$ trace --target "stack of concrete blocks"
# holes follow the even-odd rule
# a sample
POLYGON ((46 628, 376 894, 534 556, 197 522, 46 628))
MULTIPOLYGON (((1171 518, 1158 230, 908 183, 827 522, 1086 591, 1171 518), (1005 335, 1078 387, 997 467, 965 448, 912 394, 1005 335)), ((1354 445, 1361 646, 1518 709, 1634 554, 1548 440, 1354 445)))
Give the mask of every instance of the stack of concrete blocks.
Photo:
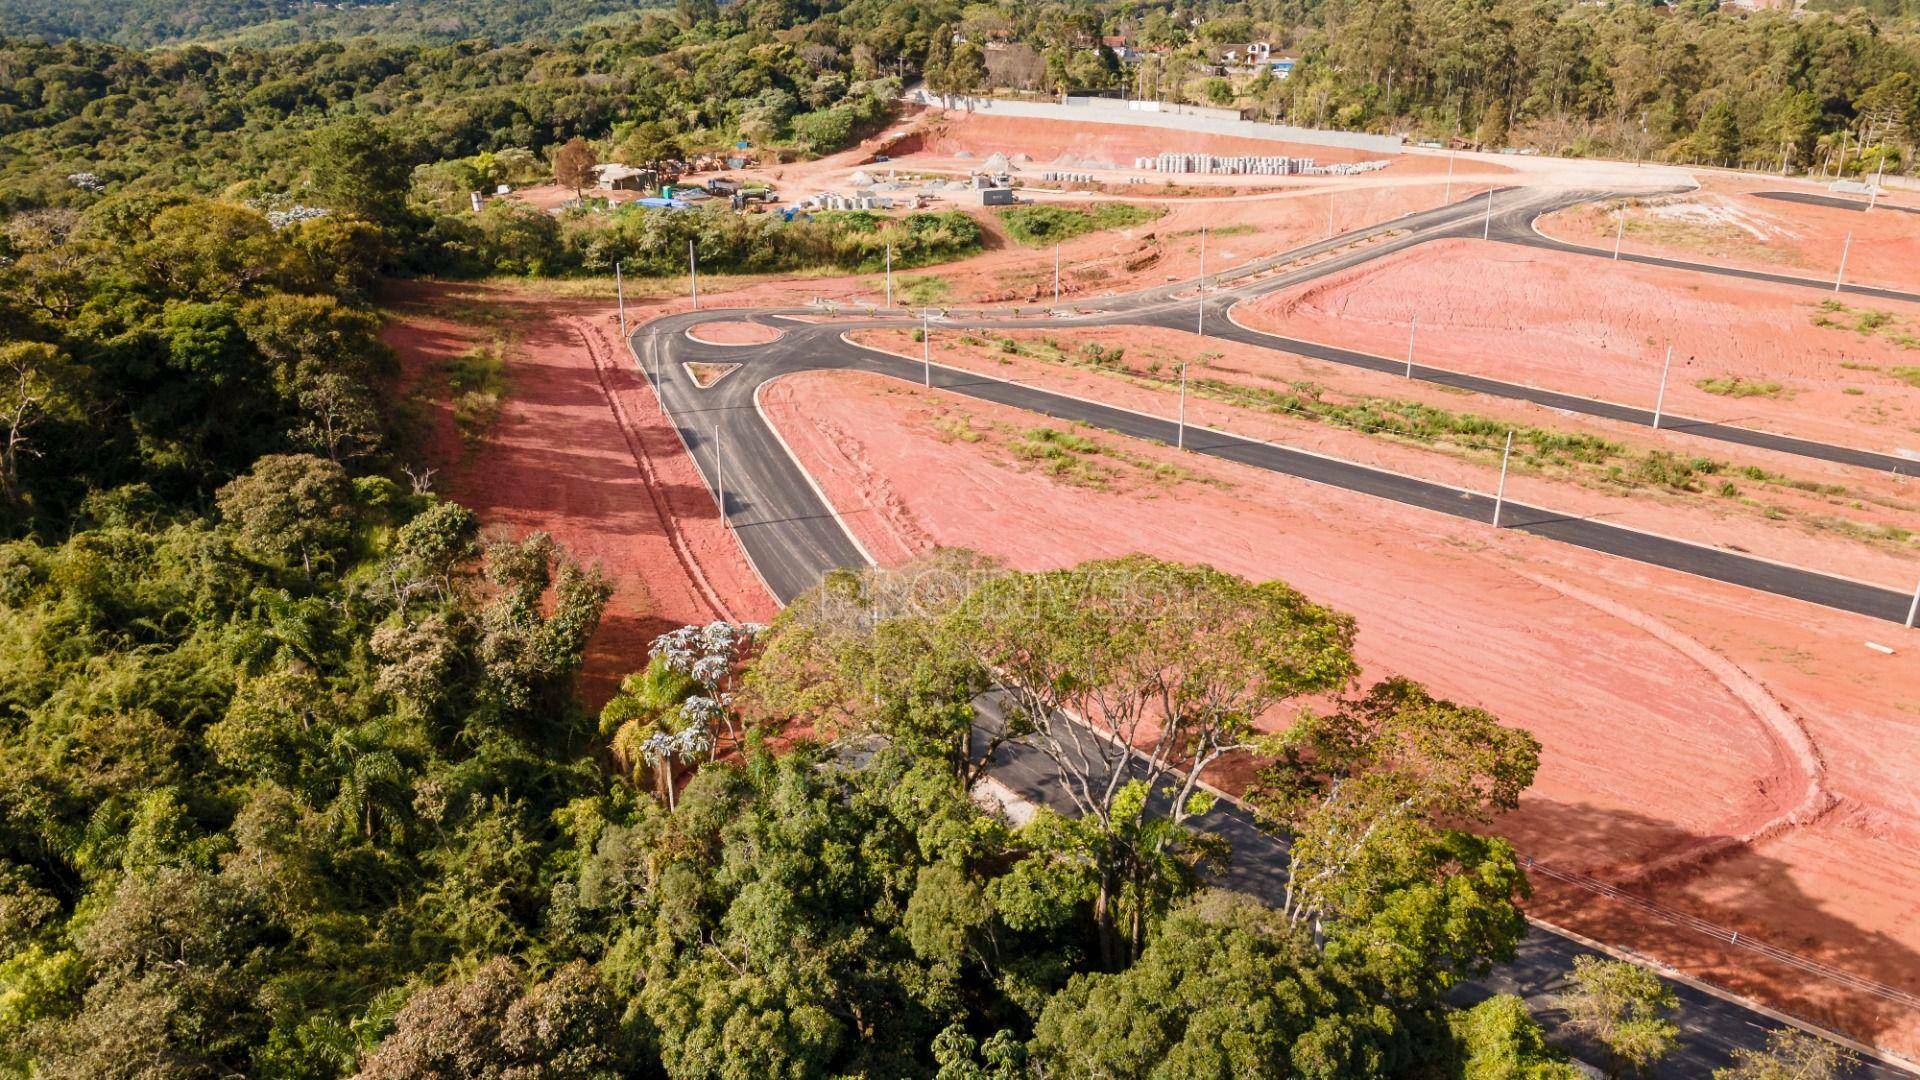
POLYGON ((1044 181, 1070 183, 1092 183, 1096 181, 1093 173, 1076 172, 1048 171, 1042 173, 1041 179, 1044 181))
POLYGON ((1314 166, 1310 164, 1300 172, 1304 175, 1354 175, 1385 168, 1391 163, 1383 160, 1374 160, 1354 163, 1337 163, 1324 166, 1314 166))
POLYGON ((1222 156, 1207 154, 1164 152, 1156 157, 1136 157, 1134 164, 1135 169, 1181 174, 1252 175, 1280 176, 1297 174, 1313 168, 1312 159, 1259 155, 1222 156))

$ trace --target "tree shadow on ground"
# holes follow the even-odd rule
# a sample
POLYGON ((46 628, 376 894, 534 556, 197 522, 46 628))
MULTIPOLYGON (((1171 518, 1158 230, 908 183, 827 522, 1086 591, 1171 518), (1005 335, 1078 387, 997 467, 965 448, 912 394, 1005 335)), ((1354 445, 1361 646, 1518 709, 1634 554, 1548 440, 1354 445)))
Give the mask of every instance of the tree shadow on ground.
MULTIPOLYGON (((1671 965, 1692 976, 1876 1046, 1915 1035, 1913 1008, 1721 939, 1674 919, 1551 877, 1537 869, 1529 875, 1535 891, 1528 914, 1614 947, 1623 947, 1671 965)), ((1664 910, 1704 920, 1752 942, 1764 943, 1852 975, 1910 993, 1920 993, 1920 953, 1884 931, 1857 925, 1825 897, 1807 892, 1792 876, 1793 866, 1738 843, 1713 857, 1619 888, 1664 910), (1742 885, 1741 903, 1733 904, 1704 895, 1709 888, 1724 894, 1733 874, 1742 885)), ((1529 833, 1553 837, 1555 848, 1600 851, 1656 847, 1652 842, 1680 831, 1675 823, 1637 813, 1533 798, 1528 803, 1529 833)), ((1694 836, 1691 843, 1715 838, 1694 836)))

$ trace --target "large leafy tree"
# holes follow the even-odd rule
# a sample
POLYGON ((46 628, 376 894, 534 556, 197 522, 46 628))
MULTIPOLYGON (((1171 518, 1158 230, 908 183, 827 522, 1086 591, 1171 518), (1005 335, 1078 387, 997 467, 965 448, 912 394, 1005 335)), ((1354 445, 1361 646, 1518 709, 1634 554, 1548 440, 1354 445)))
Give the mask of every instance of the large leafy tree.
POLYGON ((1278 755, 1259 775, 1254 800, 1290 840, 1288 878, 1282 909, 1293 925, 1309 927, 1331 955, 1349 957, 1389 999, 1424 1000, 1511 952, 1526 927, 1514 901, 1526 883, 1508 843, 1457 828, 1515 807, 1537 768, 1539 743, 1522 730, 1505 727, 1484 711, 1434 698, 1417 683, 1393 677, 1333 710, 1306 715, 1273 742, 1278 755))
MULTIPOLYGON (((1002 728, 1043 751, 1058 772, 1060 793, 1087 819, 1116 841, 1124 831, 1122 811, 1130 785, 1165 794, 1164 814, 1176 827, 1211 804, 1198 785, 1206 769, 1225 754, 1252 749, 1256 720, 1298 697, 1342 688, 1355 676, 1351 619, 1313 603, 1280 581, 1256 584, 1207 568, 1133 557, 1059 571, 997 575, 970 592, 960 608, 961 634, 978 660, 999 677, 1006 704, 1002 728)), ((1154 831, 1145 849, 1120 841, 1101 867, 1094 905, 1107 962, 1117 967, 1139 949, 1143 926, 1122 929, 1116 903, 1121 892, 1140 892, 1168 835, 1154 831)))
POLYGON ((1563 1000, 1572 1025, 1590 1036, 1608 1050, 1614 1075, 1642 1074, 1669 1054, 1676 1044, 1680 1029, 1666 1016, 1679 1004, 1674 991, 1652 970, 1632 963, 1589 955, 1576 958, 1569 989, 1563 1000))

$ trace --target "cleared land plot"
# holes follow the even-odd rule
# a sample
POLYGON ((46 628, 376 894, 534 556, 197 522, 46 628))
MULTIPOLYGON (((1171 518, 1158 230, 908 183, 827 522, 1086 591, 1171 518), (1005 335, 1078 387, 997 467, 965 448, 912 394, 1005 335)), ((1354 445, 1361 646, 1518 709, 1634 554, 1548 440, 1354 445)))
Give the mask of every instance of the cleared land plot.
POLYGON ((1656 401, 1665 349, 1675 349, 1664 405, 1669 413, 1748 426, 1886 453, 1920 452, 1920 306, 1832 297, 1815 290, 1533 249, 1454 239, 1419 247, 1237 307, 1236 318, 1255 329, 1402 357, 1416 318, 1416 359, 1423 363, 1650 408, 1656 401))
MULTIPOLYGON (((1658 871, 1635 886, 1661 901, 1911 990, 1920 990, 1920 921, 1911 917, 1920 879, 1920 810, 1911 796, 1920 763, 1899 749, 1920 735, 1920 683, 1906 654, 1888 657, 1860 646, 1883 625, 1480 528, 1145 444, 1069 429, 1045 439, 1033 430, 1061 426, 866 375, 813 374, 783 378, 766 391, 771 415, 869 548, 889 563, 940 545, 971 546, 1029 568, 1137 551, 1201 561, 1257 578, 1278 576, 1359 617, 1360 653, 1370 678, 1400 671, 1534 730, 1546 747, 1539 782, 1521 810, 1499 826, 1526 851, 1563 867, 1623 880, 1658 871), (1068 435, 1084 441, 1065 465, 1026 444, 1065 445, 1068 435), (1757 872, 1767 888, 1744 888, 1757 872)), ((1915 1018, 1888 1016, 1869 1001, 1716 950, 1593 900, 1544 888, 1538 904, 1558 920, 1664 957, 1897 1048, 1915 1046, 1915 1018)))
MULTIPOLYGON (((1052 331, 934 331, 933 354, 941 363, 1161 416, 1178 413, 1178 365, 1188 364, 1190 422, 1323 453, 1457 487, 1491 492, 1496 485, 1505 430, 1519 431, 1508 493, 1516 500, 1905 590, 1914 574, 1920 489, 1900 477, 1651 432, 1642 427, 1562 414, 1538 406, 1483 397, 1271 350, 1159 328, 1105 327, 1052 331)), ((921 348, 908 330, 855 331, 853 341, 917 359, 921 348)))
MULTIPOLYGON (((1920 292, 1920 219, 1911 213, 1860 210, 1765 198, 1758 193, 1784 191, 1830 196, 1823 186, 1750 177, 1705 176, 1699 191, 1650 199, 1617 200, 1565 210, 1541 219, 1537 226, 1546 236, 1611 250, 1624 213, 1622 250, 1832 280, 1846 248, 1846 281, 1920 292)), ((1911 193, 1895 193, 1885 205, 1912 207, 1916 201, 1911 193)))
POLYGON ((610 696, 621 676, 641 665, 652 637, 680 625, 722 617, 765 618, 774 607, 733 540, 720 525, 710 496, 627 354, 604 302, 565 301, 484 285, 406 284, 392 302, 397 315, 382 335, 398 354, 418 404, 426 459, 437 469, 432 487, 473 509, 487 526, 517 535, 546 530, 582 560, 596 564, 615 582, 615 594, 588 651, 583 690, 594 707, 610 696), (453 405, 432 379, 439 366, 495 336, 503 323, 513 326, 512 346, 503 350, 508 392, 485 439, 470 447, 454 423, 453 405))

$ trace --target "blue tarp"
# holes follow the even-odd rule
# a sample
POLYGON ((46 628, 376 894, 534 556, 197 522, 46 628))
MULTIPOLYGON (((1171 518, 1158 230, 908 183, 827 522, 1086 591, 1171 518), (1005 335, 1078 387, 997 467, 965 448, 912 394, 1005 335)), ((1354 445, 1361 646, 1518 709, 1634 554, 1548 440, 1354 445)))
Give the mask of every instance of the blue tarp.
POLYGON ((661 208, 679 210, 691 209, 690 204, 680 199, 655 197, 646 197, 634 201, 637 205, 648 208, 661 208))

